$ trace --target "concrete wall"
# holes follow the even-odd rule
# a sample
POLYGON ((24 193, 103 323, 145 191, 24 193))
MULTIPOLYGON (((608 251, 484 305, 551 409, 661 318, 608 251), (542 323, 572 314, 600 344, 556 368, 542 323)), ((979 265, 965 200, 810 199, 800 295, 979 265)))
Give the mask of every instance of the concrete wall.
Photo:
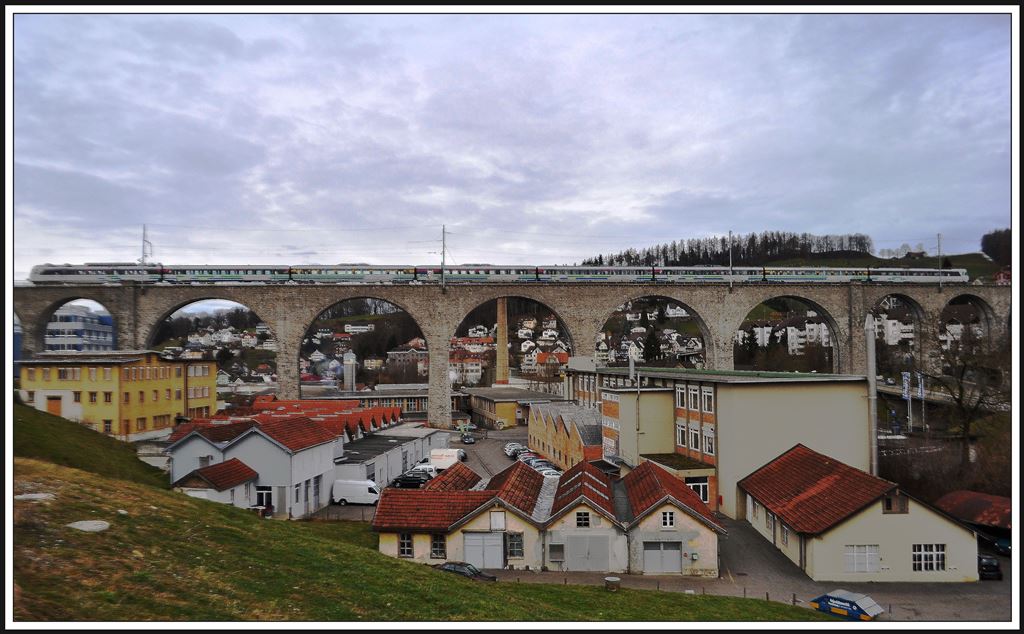
POLYGON ((641 390, 639 400, 639 410, 637 408, 637 392, 628 390, 616 392, 619 398, 618 410, 619 432, 619 455, 632 465, 638 465, 642 453, 672 453, 674 445, 674 424, 673 405, 674 394, 671 390, 648 391, 641 390), (639 424, 637 416, 639 411, 639 424))
POLYGON ((640 523, 631 528, 628 534, 629 546, 629 571, 635 573, 644 573, 644 561, 643 542, 682 542, 682 576, 718 577, 718 534, 684 511, 671 504, 661 505, 642 519, 640 523), (671 511, 675 513, 676 528, 662 528, 661 523, 662 511, 671 511), (695 561, 689 556, 696 552, 699 558, 695 561))
POLYGON ((867 380, 846 382, 783 384, 719 384, 717 391, 717 438, 718 489, 722 499, 721 512, 735 519, 740 513, 737 482, 798 443, 864 471, 869 471, 869 450, 867 380))

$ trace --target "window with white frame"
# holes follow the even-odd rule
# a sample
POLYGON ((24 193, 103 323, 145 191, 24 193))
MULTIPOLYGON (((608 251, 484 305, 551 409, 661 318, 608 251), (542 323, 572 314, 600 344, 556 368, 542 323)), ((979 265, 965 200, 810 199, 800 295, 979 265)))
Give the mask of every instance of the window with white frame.
POLYGON ((702 411, 706 413, 714 413, 714 408, 713 387, 702 387, 702 394, 703 404, 702 411))
POLYGON ((107 381, 111 380, 111 373, 112 369, 108 367, 107 368, 103 368, 104 378, 104 380, 108 380, 107 381))
POLYGON ((772 530, 774 526, 775 516, 770 512, 766 511, 765 516, 765 525, 767 530, 772 530))
POLYGON ((692 411, 699 411, 699 388, 696 386, 690 386, 688 389, 688 395, 689 405, 688 409, 692 411))
POLYGON ((589 528, 591 525, 591 514, 586 511, 576 512, 576 528, 589 528))
POLYGON ((695 423, 690 425, 690 448, 695 451, 700 451, 700 434, 699 425, 695 423))
POLYGON ((680 388, 675 391, 676 401, 676 408, 686 409, 686 396, 684 388, 680 388))
POLYGON ((709 502, 709 483, 707 475, 700 477, 686 477, 684 480, 685 484, 699 496, 702 502, 707 503, 709 502))
POLYGON ((912 544, 912 567, 913 571, 941 571, 945 570, 945 544, 912 544))
POLYGON ((262 507, 269 507, 272 503, 272 487, 268 486, 256 486, 257 498, 256 505, 262 507))
POLYGON ((759 508, 759 504, 756 500, 752 500, 752 515, 753 519, 757 519, 758 518, 759 508))
POLYGON ((676 446, 686 448, 686 427, 682 425, 676 425, 676 446))
POLYGON ((846 545, 844 557, 844 571, 851 573, 871 573, 880 571, 879 545, 846 545))
POLYGON ((399 533, 399 542, 398 553, 399 557, 414 557, 412 533, 399 533))
POLYGON ((781 540, 783 545, 788 545, 789 533, 789 528, 785 524, 781 524, 781 540))
POLYGON ((715 455, 715 445, 714 430, 713 426, 705 426, 703 432, 704 449, 703 452, 708 455, 715 455))
POLYGON ((661 514, 661 524, 662 528, 671 528, 675 527, 675 511, 663 511, 661 514))
POLYGON ((549 553, 548 557, 549 561, 556 562, 556 561, 560 562, 565 560, 564 551, 564 544, 549 544, 549 553))

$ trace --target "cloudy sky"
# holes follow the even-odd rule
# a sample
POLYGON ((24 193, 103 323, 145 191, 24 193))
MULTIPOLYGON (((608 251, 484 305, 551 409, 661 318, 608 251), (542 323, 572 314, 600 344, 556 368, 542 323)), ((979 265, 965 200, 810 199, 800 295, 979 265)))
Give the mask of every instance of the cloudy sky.
POLYGON ((932 251, 941 231, 944 252, 977 251, 982 233, 1010 225, 1011 158, 1010 100, 1011 23, 1008 15, 764 15, 542 16, 20 15, 14 17, 14 274, 22 280, 37 262, 133 261, 139 257, 143 223, 148 224, 155 260, 167 263, 423 263, 439 261, 441 225, 447 225, 450 263, 570 263, 588 256, 688 237, 767 230, 870 234, 878 249, 921 243, 932 251))

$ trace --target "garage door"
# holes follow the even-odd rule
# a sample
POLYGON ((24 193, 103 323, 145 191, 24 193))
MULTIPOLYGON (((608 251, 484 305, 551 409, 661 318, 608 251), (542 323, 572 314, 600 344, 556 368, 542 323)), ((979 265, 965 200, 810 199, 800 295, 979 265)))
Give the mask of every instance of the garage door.
POLYGON ((609 563, 609 536, 591 536, 578 535, 566 537, 566 569, 572 571, 594 571, 607 572, 609 563))
POLYGON ((678 573, 682 572, 681 563, 681 542, 644 542, 644 572, 648 574, 661 574, 678 573))
POLYGON ((504 567, 503 554, 503 533, 464 533, 464 551, 465 561, 481 569, 499 569, 504 567))

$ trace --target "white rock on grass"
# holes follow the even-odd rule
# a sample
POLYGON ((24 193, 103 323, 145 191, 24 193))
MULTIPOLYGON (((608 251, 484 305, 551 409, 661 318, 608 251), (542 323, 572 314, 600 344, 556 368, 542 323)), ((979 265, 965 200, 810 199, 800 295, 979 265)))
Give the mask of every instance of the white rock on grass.
POLYGON ((25 494, 21 494, 14 497, 15 500, 21 500, 38 501, 51 500, 55 498, 55 495, 50 493, 29 493, 25 494))
POLYGON ((110 525, 108 522, 99 520, 88 520, 84 521, 80 521, 71 523, 66 526, 86 532, 101 532, 109 529, 110 525))
POLYGON ((123 515, 128 515, 128 511, 127 511, 123 509, 118 509, 117 512, 118 514, 123 515))

